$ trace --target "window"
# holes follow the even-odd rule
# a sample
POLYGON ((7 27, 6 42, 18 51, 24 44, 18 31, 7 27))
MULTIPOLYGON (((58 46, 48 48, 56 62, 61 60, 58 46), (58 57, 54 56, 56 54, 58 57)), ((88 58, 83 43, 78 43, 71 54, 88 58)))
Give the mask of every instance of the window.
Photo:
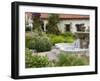
POLYGON ((69 24, 65 24, 65 31, 70 31, 71 27, 71 25, 69 24))
POLYGON ((75 25, 78 32, 79 31, 85 31, 85 27, 83 22, 82 24, 77 24, 75 25))

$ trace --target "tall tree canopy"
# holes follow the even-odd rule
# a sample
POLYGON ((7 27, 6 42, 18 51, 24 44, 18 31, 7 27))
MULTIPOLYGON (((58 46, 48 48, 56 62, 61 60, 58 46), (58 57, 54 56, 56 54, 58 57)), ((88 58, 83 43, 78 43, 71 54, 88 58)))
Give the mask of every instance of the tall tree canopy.
POLYGON ((50 14, 49 19, 48 17, 48 22, 47 26, 46 30, 47 28, 47 33, 55 34, 59 34, 60 32, 57 25, 58 24, 60 19, 59 20, 59 15, 55 14, 50 14))
POLYGON ((40 13, 34 13, 33 16, 33 31, 41 32, 42 31, 41 26, 41 22, 40 15, 41 17, 40 13))

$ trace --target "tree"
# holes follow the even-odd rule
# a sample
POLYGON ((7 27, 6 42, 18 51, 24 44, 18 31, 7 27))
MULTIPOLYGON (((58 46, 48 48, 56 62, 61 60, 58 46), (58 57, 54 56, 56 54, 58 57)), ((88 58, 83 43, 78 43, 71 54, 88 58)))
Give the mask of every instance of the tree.
POLYGON ((50 14, 49 18, 48 19, 48 23, 46 27, 47 31, 47 33, 55 34, 59 34, 60 32, 57 25, 58 24, 60 19, 59 20, 59 15, 55 14, 50 14))
POLYGON ((39 33, 40 32, 42 32, 41 23, 40 15, 41 17, 40 13, 34 13, 33 16, 33 31, 35 31, 39 33))

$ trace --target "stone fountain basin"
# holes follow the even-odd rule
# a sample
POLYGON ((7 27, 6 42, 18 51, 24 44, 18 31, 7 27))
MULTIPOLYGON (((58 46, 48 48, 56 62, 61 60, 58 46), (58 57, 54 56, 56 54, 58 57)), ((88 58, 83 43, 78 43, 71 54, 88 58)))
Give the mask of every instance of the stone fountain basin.
POLYGON ((68 49, 74 49, 74 47, 73 43, 58 43, 54 45, 56 46, 55 47, 59 49, 65 48, 68 49))
POLYGON ((56 46, 55 47, 61 51, 66 52, 76 53, 79 52, 86 52, 90 50, 88 49, 75 47, 74 43, 58 43, 54 45, 56 46))

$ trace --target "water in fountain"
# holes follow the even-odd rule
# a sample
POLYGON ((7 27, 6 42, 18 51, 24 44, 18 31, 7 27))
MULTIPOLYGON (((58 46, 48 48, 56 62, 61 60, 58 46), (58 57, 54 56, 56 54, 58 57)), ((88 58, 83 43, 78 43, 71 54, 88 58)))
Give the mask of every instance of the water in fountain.
POLYGON ((80 39, 77 39, 74 43, 74 48, 80 48, 80 39))

